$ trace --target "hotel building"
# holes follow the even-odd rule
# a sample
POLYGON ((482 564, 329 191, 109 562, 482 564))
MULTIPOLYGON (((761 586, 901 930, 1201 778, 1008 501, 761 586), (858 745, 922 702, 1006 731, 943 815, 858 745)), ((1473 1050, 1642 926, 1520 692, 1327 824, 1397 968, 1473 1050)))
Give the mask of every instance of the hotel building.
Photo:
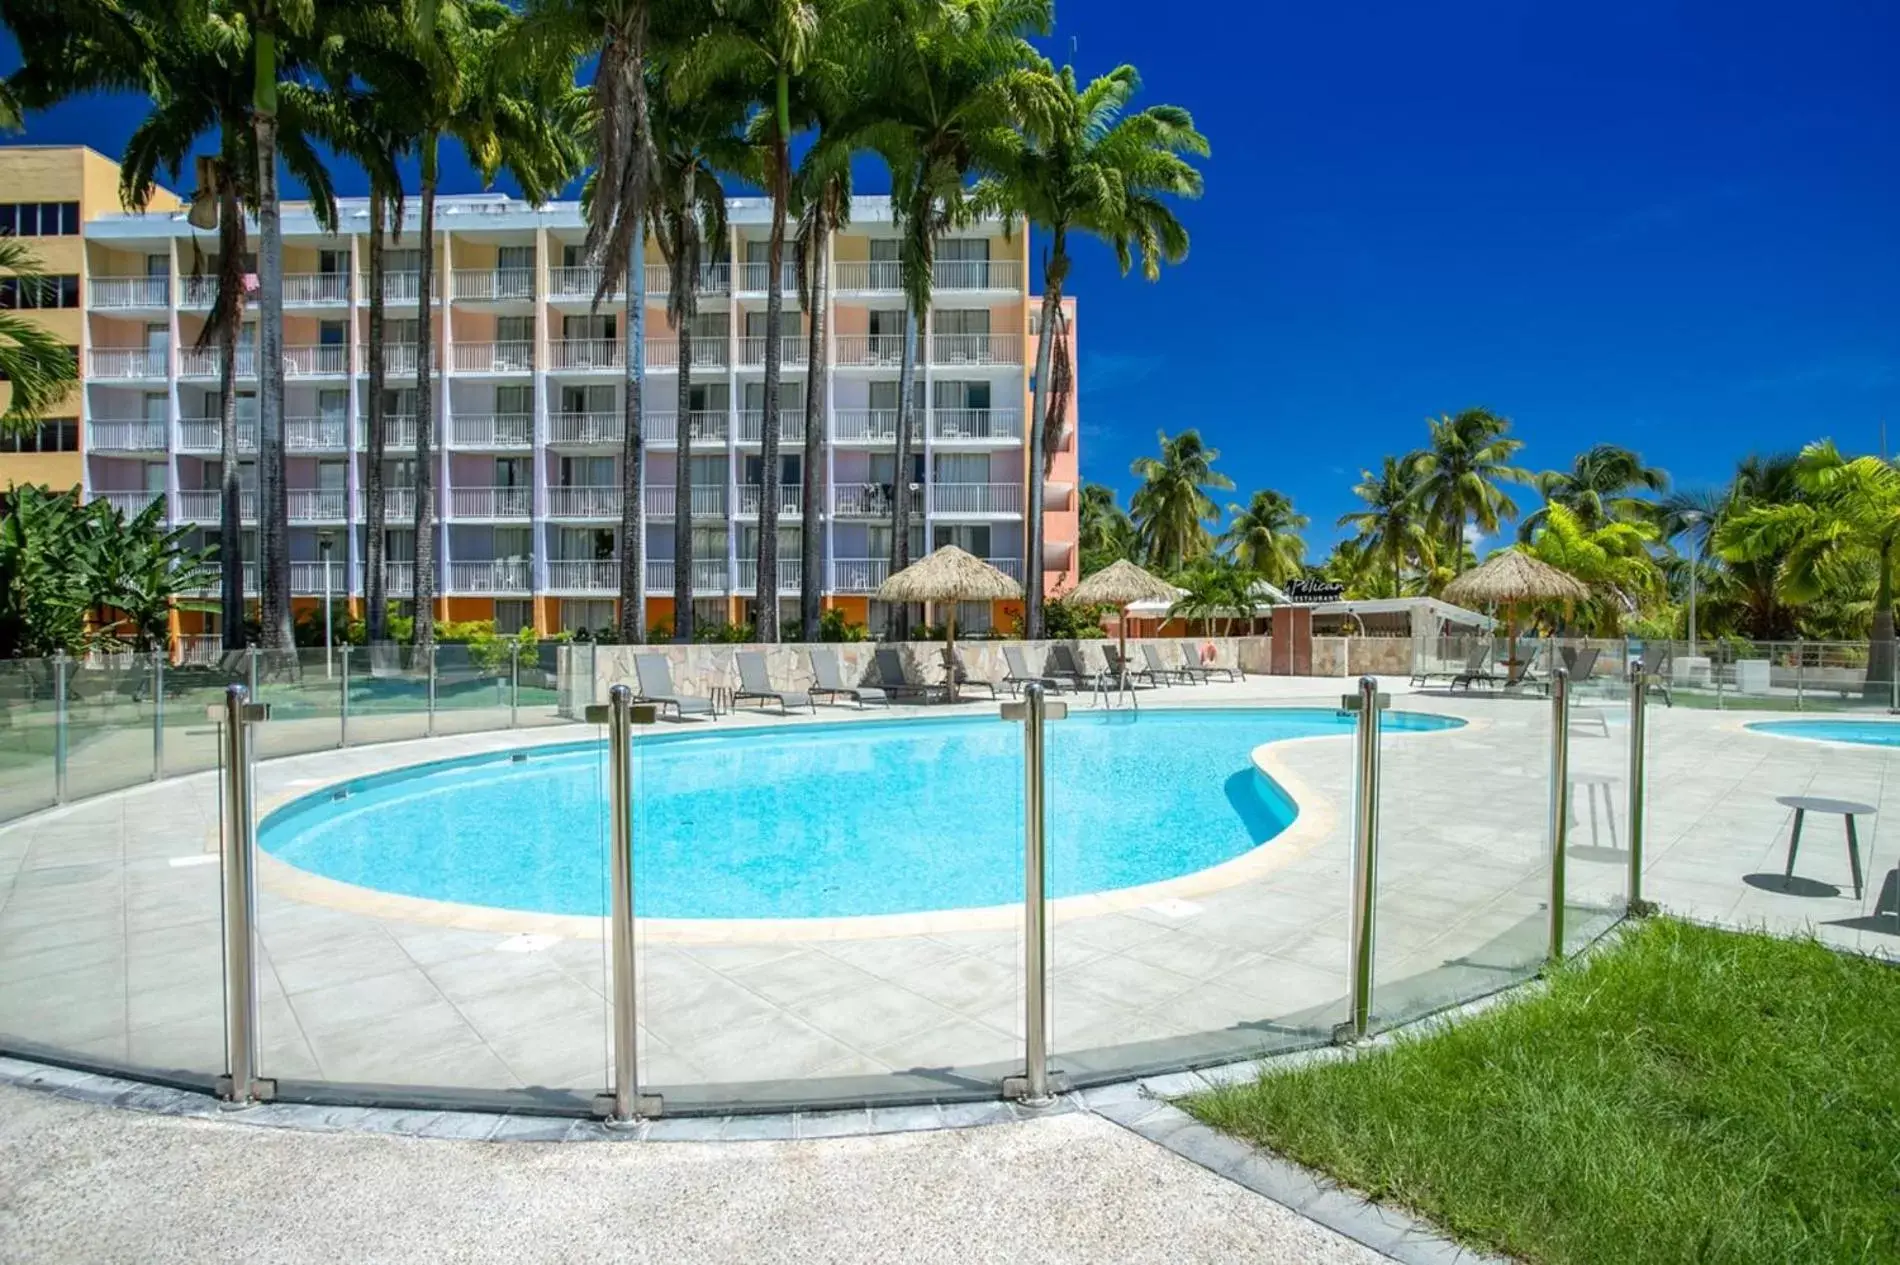
MULTIPOLYGON (((426 316, 434 329, 436 537, 441 617, 552 631, 612 624, 618 575, 625 329, 621 296, 591 308, 599 273, 586 264, 579 204, 448 195, 437 200, 435 281, 426 316)), ((821 519, 825 602, 858 622, 882 622, 869 597, 888 572, 893 496, 911 497, 912 556, 955 543, 1021 579, 1034 321, 1027 235, 985 222, 940 242, 931 314, 921 342, 912 470, 896 472, 897 380, 905 317, 887 199, 865 197, 835 240, 821 519)), ((169 518, 215 543, 219 508, 218 349, 198 346, 216 286, 218 234, 194 229, 170 194, 143 215, 116 211, 117 167, 88 150, 0 148, 0 186, 34 207, 35 248, 80 306, 46 313, 79 349, 82 384, 47 450, 0 454, 0 481, 66 485, 134 511, 163 495, 169 518), (50 205, 63 235, 44 237, 50 205)), ((284 206, 284 375, 292 592, 301 612, 326 589, 361 606, 365 549, 367 202, 342 200, 337 234, 323 234, 305 204, 284 206)), ((690 406, 695 617, 716 622, 748 619, 756 582, 769 205, 738 197, 700 278, 690 406)), ((413 589, 416 359, 419 283, 417 199, 398 239, 386 248, 387 555, 390 597, 404 601, 413 589)), ((672 620, 678 382, 675 336, 665 317, 669 271, 652 247, 646 259, 646 602, 654 624, 672 620)), ((789 260, 781 409, 780 594, 788 614, 797 607, 807 340, 789 260)), ((1051 591, 1076 579, 1077 450, 1072 416, 1048 474, 1041 582, 1051 591)), ((256 452, 255 304, 239 347, 238 407, 244 452, 256 452)), ((960 627, 1003 626, 1015 603, 960 609, 960 627)), ((246 556, 254 556, 254 507, 246 505, 246 556)))

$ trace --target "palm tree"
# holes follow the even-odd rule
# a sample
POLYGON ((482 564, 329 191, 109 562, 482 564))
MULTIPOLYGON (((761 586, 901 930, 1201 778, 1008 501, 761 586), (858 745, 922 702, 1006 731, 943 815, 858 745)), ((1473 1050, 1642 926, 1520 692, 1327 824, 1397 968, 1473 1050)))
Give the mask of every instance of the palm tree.
MULTIPOLYGON (((77 366, 64 343, 39 325, 10 311, 0 311, 0 379, 10 383, 11 393, 6 411, 0 415, 0 427, 15 433, 37 424, 47 409, 60 401, 77 379, 77 366)), ((39 261, 18 241, 0 237, 0 271, 10 276, 17 289, 42 285, 39 261)))
POLYGON ((1229 504, 1230 523, 1221 539, 1231 550, 1239 563, 1273 585, 1281 585, 1299 577, 1304 570, 1305 541, 1297 534, 1309 524, 1308 517, 1295 511, 1291 499, 1276 491, 1263 489, 1255 492, 1247 505, 1229 504))
POLYGON ((1367 599, 1401 597, 1399 576, 1388 569, 1374 542, 1367 535, 1339 541, 1317 569, 1319 577, 1343 585, 1347 599, 1367 599))
POLYGON ((1210 148, 1185 109, 1155 105, 1135 114, 1123 113, 1140 86, 1135 68, 1124 64, 1080 89, 1072 66, 1048 74, 1049 83, 1022 133, 1020 146, 1007 155, 1001 176, 980 191, 979 197, 1048 231, 1028 446, 1029 490, 1025 537, 1025 636, 1042 636, 1043 483, 1047 472, 1051 361, 1066 278, 1071 266, 1067 243, 1071 233, 1097 237, 1113 247, 1124 276, 1138 251, 1146 279, 1158 280, 1162 263, 1179 263, 1188 253, 1188 236, 1167 199, 1201 195, 1202 176, 1182 155, 1206 156, 1210 148))
POLYGON ((1546 504, 1524 517, 1519 528, 1519 540, 1530 541, 1543 526, 1550 506, 1558 503, 1569 509, 1579 525, 1586 531, 1593 531, 1614 519, 1632 519, 1648 512, 1652 502, 1630 494, 1638 489, 1660 494, 1667 488, 1668 476, 1663 470, 1646 465, 1638 453, 1616 445, 1597 444, 1575 458, 1569 471, 1546 471, 1535 476, 1533 482, 1546 504))
POLYGON ((1430 421, 1430 446, 1415 454, 1420 482, 1419 490, 1432 518, 1442 527, 1445 556, 1453 560, 1454 575, 1459 568, 1467 524, 1474 523, 1486 534, 1496 533, 1500 520, 1516 517, 1517 506, 1499 486, 1499 482, 1529 483, 1530 474, 1507 463, 1522 448, 1522 441, 1508 435, 1509 420, 1483 409, 1469 409, 1430 421))
MULTIPOLYGON (((862 34, 867 79, 861 107, 841 129, 852 143, 877 153, 890 171, 892 215, 898 238, 900 284, 906 297, 906 321, 899 369, 891 573, 909 564, 910 482, 919 342, 931 307, 936 239, 971 218, 976 208, 965 180, 972 171, 1000 171, 1015 146, 1015 129, 1047 94, 1050 80, 1026 35, 1047 33, 1051 22, 1052 0, 886 0, 862 34)), ((893 629, 901 637, 905 632, 906 611, 893 611, 893 629)))
POLYGON ((1879 456, 1845 457, 1831 441, 1824 440, 1805 447, 1794 467, 1794 478, 1804 500, 1752 505, 1726 518, 1716 532, 1716 547, 1725 559, 1744 562, 1779 557, 1779 590, 1787 603, 1804 606, 1846 589, 1870 569, 1874 576, 1871 643, 1864 689, 1867 701, 1891 701, 1894 665, 1894 567, 1900 544, 1900 471, 1879 456))
POLYGON ((1137 550, 1137 535, 1133 522, 1118 504, 1115 490, 1107 485, 1085 481, 1081 486, 1078 503, 1079 515, 1078 545, 1082 574, 1089 574, 1119 560, 1131 557, 1137 550))
POLYGON ((1434 551, 1431 534, 1420 493, 1419 463, 1416 454, 1404 457, 1386 456, 1380 472, 1364 471, 1352 492, 1366 504, 1366 509, 1348 513, 1336 520, 1339 527, 1353 529, 1367 556, 1379 558, 1387 568, 1390 596, 1399 596, 1407 569, 1430 571, 1434 551))
POLYGON ((1566 611, 1552 611, 1553 623, 1572 618, 1581 622, 1587 635, 1611 637, 1621 635, 1623 617, 1661 599, 1665 590, 1662 572, 1650 550, 1658 530, 1645 520, 1614 519, 1591 526, 1583 517, 1559 501, 1548 505, 1543 528, 1532 542, 1517 547, 1581 581, 1591 590, 1592 598, 1566 611))
POLYGON ((1255 603, 1254 588, 1260 576, 1237 559, 1219 554, 1206 554, 1172 578, 1186 593, 1169 608, 1169 616, 1203 621, 1208 630, 1212 632, 1214 619, 1223 620, 1223 635, 1234 617, 1251 617, 1255 603))
POLYGON ((1219 509, 1207 491, 1233 489, 1232 481, 1212 468, 1219 451, 1205 446, 1196 430, 1188 429, 1172 439, 1163 432, 1158 433, 1161 457, 1137 457, 1130 470, 1144 481, 1130 503, 1140 542, 1151 564, 1167 572, 1176 571, 1209 551, 1211 539, 1206 523, 1218 517, 1219 509))

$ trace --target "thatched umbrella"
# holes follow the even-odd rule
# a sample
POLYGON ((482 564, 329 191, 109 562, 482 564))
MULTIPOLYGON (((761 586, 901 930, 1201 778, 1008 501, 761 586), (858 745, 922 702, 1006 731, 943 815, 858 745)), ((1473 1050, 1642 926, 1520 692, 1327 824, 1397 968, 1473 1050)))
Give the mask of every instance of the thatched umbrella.
POLYGON ((1164 601, 1171 604, 1180 598, 1183 591, 1124 558, 1083 579, 1063 600, 1075 605, 1114 605, 1119 609, 1118 630, 1120 659, 1127 662, 1126 641, 1127 606, 1133 602, 1164 601))
POLYGON ((1443 591, 1443 600, 1465 606, 1505 607, 1508 665, 1515 666, 1517 604, 1524 602, 1571 602, 1589 599, 1590 590, 1574 577, 1517 549, 1495 553, 1480 566, 1455 578, 1443 591))
POLYGON ((1019 583, 995 567, 957 547, 946 545, 888 578, 873 595, 879 600, 892 603, 949 602, 946 624, 946 668, 950 699, 955 702, 957 691, 955 648, 956 602, 964 601, 1020 600, 1024 593, 1019 583))

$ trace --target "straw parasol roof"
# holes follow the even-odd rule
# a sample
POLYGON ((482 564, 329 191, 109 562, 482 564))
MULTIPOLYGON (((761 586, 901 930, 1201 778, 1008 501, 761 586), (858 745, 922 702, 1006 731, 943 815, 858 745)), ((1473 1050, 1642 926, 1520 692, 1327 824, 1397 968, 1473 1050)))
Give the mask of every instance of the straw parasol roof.
POLYGON ((1137 601, 1165 601, 1171 603, 1179 598, 1181 590, 1157 577, 1134 563, 1123 559, 1083 579, 1063 600, 1072 604, 1125 606, 1137 601))
POLYGON ((1024 594, 1021 585, 994 566, 954 546, 946 545, 888 578, 874 593, 878 600, 897 603, 998 600, 1020 599, 1024 594))
POLYGON ((1460 605, 1509 605, 1523 602, 1587 600, 1590 596, 1588 588, 1570 575, 1517 550, 1497 552, 1476 568, 1457 577, 1443 590, 1442 599, 1460 605))

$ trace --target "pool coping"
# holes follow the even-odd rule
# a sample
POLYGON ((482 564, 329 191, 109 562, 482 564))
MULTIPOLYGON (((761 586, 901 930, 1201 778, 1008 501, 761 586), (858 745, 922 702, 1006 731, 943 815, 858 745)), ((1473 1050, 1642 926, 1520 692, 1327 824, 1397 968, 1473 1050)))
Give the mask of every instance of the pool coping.
MULTIPOLYGON (((1156 882, 1050 900, 1048 918, 1053 925, 1205 896, 1266 876, 1306 855, 1338 827, 1338 808, 1291 770, 1276 752, 1310 743, 1349 740, 1348 731, 1273 740, 1254 747, 1249 755, 1257 776, 1266 777, 1295 808, 1295 817, 1283 830, 1222 863, 1156 882)), ((259 884, 276 895, 344 912, 437 928, 600 941, 610 932, 609 917, 514 910, 391 893, 314 874, 259 848, 256 867, 259 884)), ((1022 906, 1013 903, 897 914, 782 919, 639 918, 642 943, 696 945, 798 943, 875 939, 972 931, 1006 931, 1021 926, 1022 906)), ((320 795, 365 776, 359 773, 278 791, 257 806, 259 820, 299 800, 320 795)), ((1412 740, 1487 729, 1490 721, 1421 711, 1451 723, 1431 730, 1383 730, 1381 737, 1412 740)), ((1327 710, 1323 707, 1290 705, 1277 707, 1167 707, 1165 711, 1327 710)), ((453 760, 506 757, 518 745, 453 760)), ((737 732, 811 727, 764 723, 737 732)), ((894 718, 901 724, 914 719, 949 719, 925 715, 894 718)), ((832 723, 840 727, 856 723, 846 718, 832 723)), ((563 745, 552 740, 524 746, 563 745)), ((218 846, 213 833, 207 849, 218 846)))

